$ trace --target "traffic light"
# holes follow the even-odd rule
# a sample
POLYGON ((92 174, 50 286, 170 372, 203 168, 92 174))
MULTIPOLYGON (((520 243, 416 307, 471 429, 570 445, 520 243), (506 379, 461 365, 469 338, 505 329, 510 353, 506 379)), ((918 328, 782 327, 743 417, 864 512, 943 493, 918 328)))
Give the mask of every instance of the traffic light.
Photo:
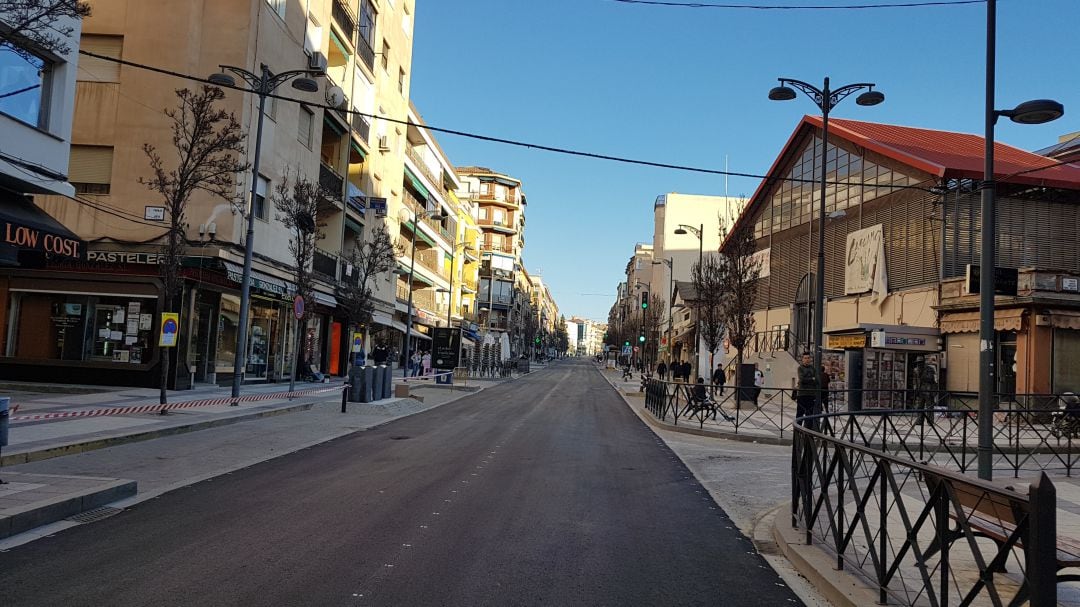
POLYGON ((640 342, 644 343, 646 340, 646 338, 644 334, 640 335, 639 336, 639 342, 640 342))
POLYGON ((648 293, 646 292, 642 292, 641 295, 641 307, 643 310, 648 308, 648 293))
POLYGON ((627 347, 631 346, 629 340, 628 340, 624 342, 624 346, 627 347))

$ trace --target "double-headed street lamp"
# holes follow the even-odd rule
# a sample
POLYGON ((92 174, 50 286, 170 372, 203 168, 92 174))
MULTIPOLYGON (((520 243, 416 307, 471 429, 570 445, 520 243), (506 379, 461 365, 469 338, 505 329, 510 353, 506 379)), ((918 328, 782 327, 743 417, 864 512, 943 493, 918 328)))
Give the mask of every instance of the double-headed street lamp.
POLYGON ((884 101, 884 94, 873 90, 874 83, 858 83, 846 85, 834 90, 830 88, 830 81, 827 76, 821 89, 802 81, 784 78, 779 79, 780 85, 769 90, 768 99, 776 101, 793 100, 796 96, 795 87, 812 99, 822 112, 822 145, 818 243, 817 252, 817 272, 815 306, 813 316, 814 356, 814 369, 819 370, 822 366, 823 340, 823 326, 825 299, 824 287, 825 253, 826 196, 828 164, 827 159, 828 121, 831 110, 841 101, 854 92, 867 89, 856 98, 856 104, 863 106, 874 106, 884 101))
POLYGON ((439 208, 431 211, 426 211, 418 213, 414 212, 412 222, 411 253, 410 266, 408 276, 409 285, 408 306, 406 330, 404 335, 402 352, 405 358, 402 366, 404 379, 408 377, 408 364, 410 357, 409 346, 412 330, 414 305, 413 300, 413 282, 415 266, 416 238, 420 219, 434 216, 444 220, 448 215, 444 209, 439 208))
POLYGON ((309 76, 324 75, 323 71, 309 70, 292 70, 273 75, 264 63, 258 75, 239 67, 220 65, 222 72, 211 75, 208 79, 211 83, 230 88, 237 88, 236 79, 226 72, 232 72, 246 82, 249 88, 243 90, 257 94, 259 98, 259 110, 254 154, 245 246, 245 255, 241 283, 241 297, 231 396, 238 397, 243 373, 246 367, 247 337, 254 234, 254 203, 257 195, 266 97, 284 83, 290 81, 293 88, 303 92, 316 92, 319 88, 318 83, 309 76))
MULTIPOLYGON (((683 224, 679 224, 674 232, 677 235, 685 235, 692 232, 699 240, 699 259, 698 263, 699 273, 702 271, 703 257, 704 224, 700 224, 697 228, 683 224)), ((699 366, 700 354, 700 310, 695 309, 694 350, 694 359, 693 363, 694 375, 693 383, 700 372, 699 366)), ((697 294, 699 298, 701 294, 697 294)))
POLYGON ((1022 103, 1011 110, 995 110, 996 18, 996 0, 987 0, 986 86, 985 95, 984 177, 981 186, 981 243, 979 281, 980 295, 980 359, 978 433, 978 474, 981 479, 992 480, 994 394, 996 390, 995 353, 996 333, 995 329, 996 209, 996 184, 994 178, 994 129, 998 117, 1003 116, 1021 124, 1042 124, 1056 119, 1064 114, 1063 104, 1052 100, 1033 100, 1022 103))

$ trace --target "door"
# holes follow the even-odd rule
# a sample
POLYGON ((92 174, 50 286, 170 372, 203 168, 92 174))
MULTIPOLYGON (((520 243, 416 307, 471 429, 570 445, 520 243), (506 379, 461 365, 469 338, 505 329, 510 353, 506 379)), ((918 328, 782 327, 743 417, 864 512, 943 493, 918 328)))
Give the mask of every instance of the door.
POLYGON ((207 374, 213 372, 213 366, 211 347, 212 342, 211 335, 215 320, 214 307, 209 303, 199 301, 196 305, 195 318, 194 368, 195 370, 195 382, 208 382, 207 374))
POLYGON ((333 376, 337 376, 341 375, 342 329, 342 324, 339 322, 332 322, 330 332, 330 341, 329 374, 333 376))

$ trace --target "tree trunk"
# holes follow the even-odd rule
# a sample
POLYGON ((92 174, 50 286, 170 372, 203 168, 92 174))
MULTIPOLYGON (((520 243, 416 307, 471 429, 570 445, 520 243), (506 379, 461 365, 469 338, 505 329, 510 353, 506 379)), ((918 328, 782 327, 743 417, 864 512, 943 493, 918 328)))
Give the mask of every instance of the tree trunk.
MULTIPOLYGON (((736 408, 741 410, 741 398, 743 391, 739 386, 741 379, 741 368, 743 361, 742 347, 736 347, 737 354, 736 357, 736 408)), ((750 389, 756 389, 756 383, 754 387, 750 389)))
MULTIPOLYGON (((159 404, 163 405, 167 404, 167 391, 169 375, 169 370, 171 366, 171 348, 159 346, 161 366, 160 388, 159 395, 159 404)), ((172 302, 172 297, 169 285, 166 284, 165 304, 163 312, 171 312, 173 307, 172 302)), ((168 412, 164 408, 160 410, 160 414, 164 415, 168 412)))

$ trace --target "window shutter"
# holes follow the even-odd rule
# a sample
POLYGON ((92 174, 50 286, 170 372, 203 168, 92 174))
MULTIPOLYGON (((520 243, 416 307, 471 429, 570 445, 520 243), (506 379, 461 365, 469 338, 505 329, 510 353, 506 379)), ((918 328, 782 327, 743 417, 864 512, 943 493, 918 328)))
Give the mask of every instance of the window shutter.
MULTIPOLYGON (((78 71, 77 80, 88 82, 119 82, 121 64, 114 62, 85 55, 80 55, 78 61, 78 71)), ((80 41, 80 49, 104 56, 120 59, 122 55, 123 36, 84 34, 80 41)))
POLYGON ((113 148, 109 146, 72 145, 69 169, 69 182, 76 183, 111 184, 111 173, 113 157, 113 148))

